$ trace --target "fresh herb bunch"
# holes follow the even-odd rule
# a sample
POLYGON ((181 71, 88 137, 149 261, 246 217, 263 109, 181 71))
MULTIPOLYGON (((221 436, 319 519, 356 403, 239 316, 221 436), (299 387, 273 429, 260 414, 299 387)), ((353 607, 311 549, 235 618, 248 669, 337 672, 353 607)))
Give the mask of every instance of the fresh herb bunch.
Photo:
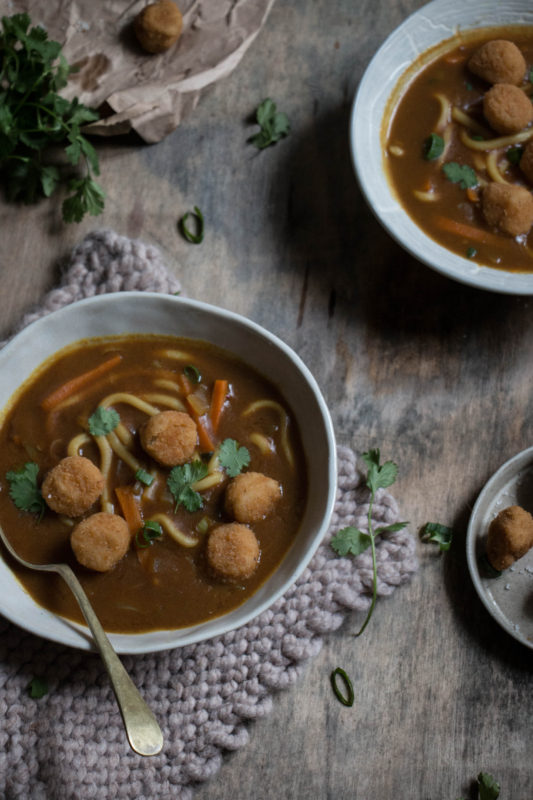
POLYGON ((331 540, 331 547, 341 556, 351 555, 357 556, 370 547, 372 551, 373 577, 373 591, 371 604, 365 620, 357 635, 361 635, 367 626, 373 613, 377 599, 377 566, 375 540, 378 535, 387 532, 399 531, 406 526, 408 522, 399 522, 373 529, 372 514, 377 489, 390 487, 395 482, 397 475, 397 465, 391 461, 387 461, 380 465, 380 449, 374 449, 362 454, 362 458, 368 468, 366 479, 366 485, 370 491, 370 497, 368 511, 368 533, 363 532, 353 526, 349 526, 339 531, 331 540))
POLYGON ((98 119, 98 114, 82 104, 75 97, 71 102, 57 94, 67 83, 70 68, 61 52, 61 44, 48 39, 46 31, 38 26, 30 28, 31 20, 27 13, 2 18, 0 36, 0 171, 7 200, 33 203, 41 196, 49 197, 65 180, 71 195, 64 200, 62 208, 64 222, 79 222, 86 213, 97 215, 103 211, 105 193, 92 176, 99 174, 98 158, 94 148, 81 132, 82 125, 98 119), (66 179, 57 166, 49 161, 51 148, 62 147, 69 163, 75 166, 84 158, 87 173, 82 177, 66 179))

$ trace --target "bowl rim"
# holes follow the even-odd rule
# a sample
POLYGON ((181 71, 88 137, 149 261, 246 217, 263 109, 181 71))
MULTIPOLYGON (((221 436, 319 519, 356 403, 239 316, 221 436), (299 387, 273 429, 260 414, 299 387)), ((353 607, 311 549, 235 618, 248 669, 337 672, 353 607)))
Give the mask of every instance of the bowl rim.
MULTIPOLYGON (((337 483, 336 443, 331 415, 316 380, 299 355, 279 337, 257 323, 238 313, 197 300, 155 292, 125 291, 98 295, 73 302, 32 322, 16 334, 0 351, 0 372, 6 369, 6 362, 16 355, 20 348, 42 340, 47 328, 53 327, 57 329, 80 318, 80 314, 89 314, 97 307, 103 309, 119 305, 126 309, 132 303, 148 304, 154 308, 165 306, 169 313, 175 309, 188 309, 193 314, 212 316, 221 324, 235 326, 254 335, 270 348, 274 348, 295 369, 309 389, 309 397, 314 399, 322 428, 321 433, 327 454, 327 463, 322 467, 327 474, 327 488, 320 507, 320 522, 306 546, 304 556, 274 591, 259 602, 247 609, 248 602, 257 597, 278 571, 279 567, 244 604, 222 616, 187 628, 138 634, 107 634, 117 653, 149 653, 184 646, 213 638, 245 625, 270 607, 294 584, 305 570, 327 532, 335 503, 337 483)), ((0 550, 0 579, 8 573, 30 600, 36 613, 35 619, 25 620, 18 617, 16 611, 0 607, 0 614, 25 630, 61 644, 84 650, 93 650, 94 646, 87 628, 50 612, 38 605, 16 579, 6 563, 0 550), (52 631, 43 632, 43 624, 54 623, 52 631)), ((0 403, 0 422, 2 422, 5 410, 21 383, 19 380, 0 403)), ((88 336, 72 335, 60 346, 53 349, 50 354, 88 336)), ((46 360, 47 356, 41 358, 27 372, 28 377, 46 360)), ((121 333, 150 333, 134 329, 136 325, 134 318, 131 327, 121 333)), ((175 336, 187 338, 185 334, 177 332, 175 336)), ((156 331, 164 335, 174 335, 170 332, 156 331)), ((248 362, 261 373, 261 367, 248 362)), ((281 563, 289 556, 290 549, 281 563)))
POLYGON ((457 0, 432 0, 406 18, 383 42, 370 61, 357 88, 350 111, 349 133, 351 161, 361 191, 375 217, 395 241, 418 260, 435 271, 460 283, 484 290, 506 294, 521 295, 533 295, 533 273, 520 273, 479 265, 448 250, 423 232, 402 207, 387 178, 381 141, 381 133, 383 116, 393 92, 414 60, 440 42, 457 35, 461 31, 517 24, 533 25, 533 7, 525 0, 508 0, 506 4, 501 4, 500 0, 480 0, 476 4, 463 3, 458 5, 457 0), (416 44, 422 31, 431 40, 422 46, 416 44), (382 66, 386 61, 389 81, 382 81, 382 66))

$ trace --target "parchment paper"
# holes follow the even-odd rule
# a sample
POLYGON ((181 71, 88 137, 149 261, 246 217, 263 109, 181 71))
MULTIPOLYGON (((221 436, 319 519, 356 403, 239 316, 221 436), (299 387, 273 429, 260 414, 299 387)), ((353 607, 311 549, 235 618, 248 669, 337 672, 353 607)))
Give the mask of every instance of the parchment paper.
POLYGON ((103 135, 118 135, 134 130, 148 143, 158 142, 176 128, 195 107, 203 89, 231 73, 255 38, 266 19, 275 0, 176 0, 183 16, 183 32, 178 42, 163 54, 152 55, 144 52, 138 44, 132 29, 133 18, 148 4, 147 0, 9 0, 0 4, 2 15, 8 15, 25 11, 30 14, 33 25, 38 24, 46 29, 50 38, 60 42, 68 63, 80 67, 61 94, 71 99, 76 95, 87 107, 101 108, 106 117, 86 128, 92 133, 103 135))

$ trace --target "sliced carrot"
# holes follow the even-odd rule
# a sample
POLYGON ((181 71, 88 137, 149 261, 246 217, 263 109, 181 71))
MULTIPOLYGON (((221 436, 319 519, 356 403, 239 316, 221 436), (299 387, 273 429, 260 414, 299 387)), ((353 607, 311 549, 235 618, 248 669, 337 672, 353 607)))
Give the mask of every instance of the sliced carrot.
POLYGON ((217 379, 214 383, 210 409, 210 418, 212 426, 214 432, 216 432, 218 427, 223 407, 227 397, 229 388, 229 384, 228 380, 222 379, 217 379))
POLYGON ((472 187, 468 187, 466 190, 466 194, 469 201, 475 203, 479 202, 479 195, 477 191, 472 187))
POLYGON ((206 414, 201 415, 197 413, 194 404, 191 404, 188 397, 186 399, 189 411, 197 426, 198 434, 198 439, 201 452, 213 452, 215 448, 210 429, 210 422, 206 414))
POLYGON ((183 373, 178 373, 176 377, 182 393, 186 396, 192 393, 193 389, 191 382, 188 379, 183 373))
POLYGON ((50 411, 63 401, 94 380, 115 367, 122 359, 122 355, 117 354, 94 368, 70 380, 56 389, 41 402, 41 407, 46 411, 50 411))
POLYGON ((115 487, 115 493, 119 502, 123 515, 128 525, 131 534, 134 535, 142 528, 143 522, 141 512, 131 486, 115 487))
POLYGON ((497 235, 487 231, 473 227, 467 224, 455 221, 447 217, 438 217, 436 221, 439 228, 445 231, 480 243, 497 245, 501 245, 501 240, 497 235))

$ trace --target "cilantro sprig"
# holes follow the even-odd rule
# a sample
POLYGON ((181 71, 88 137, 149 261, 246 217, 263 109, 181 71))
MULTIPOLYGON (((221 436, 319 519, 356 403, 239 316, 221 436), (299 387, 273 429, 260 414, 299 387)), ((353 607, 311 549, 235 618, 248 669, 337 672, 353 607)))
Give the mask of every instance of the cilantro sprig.
POLYGON ((229 477, 236 477, 245 468, 249 465, 250 459, 250 454, 247 448, 239 445, 237 441, 227 437, 220 445, 218 455, 219 462, 229 477))
POLYGON ((15 505, 18 509, 32 513, 37 514, 40 522, 45 511, 46 505, 37 481, 39 470, 39 466, 33 462, 28 462, 21 468, 17 470, 11 470, 6 473, 6 478, 10 485, 9 494, 15 505))
POLYGON ((259 106, 256 111, 256 119, 257 123, 260 127, 260 131, 247 140, 252 144, 259 149, 263 149, 274 144, 287 135, 290 131, 290 124, 287 115, 283 112, 278 112, 276 104, 269 98, 266 98, 259 106))
POLYGON ((197 491, 192 488, 193 484, 207 476, 208 470, 207 465, 200 460, 196 460, 183 465, 175 466, 171 471, 167 479, 167 486, 175 501, 175 511, 181 504, 188 512, 193 512, 203 508, 204 501, 201 495, 197 491))
POLYGON ((98 158, 94 148, 80 131, 84 125, 98 119, 98 114, 80 103, 76 97, 71 102, 58 94, 67 83, 70 69, 61 51, 61 44, 48 39, 46 31, 38 26, 30 27, 31 21, 28 14, 22 13, 2 18, 0 34, 0 171, 4 190, 8 200, 33 203, 43 196, 50 197, 64 181, 71 195, 64 200, 62 208, 64 222, 79 222, 86 213, 97 215, 103 211, 105 194, 93 176, 99 174, 98 158), (77 166, 83 158, 86 166, 85 176, 68 179, 57 165, 50 162, 50 148, 62 147, 69 165, 77 166))
POLYGON ((377 491, 381 488, 387 488, 395 482, 397 475, 397 465, 390 460, 380 464, 380 449, 374 449, 362 454, 362 458, 368 468, 366 479, 366 485, 370 491, 370 496, 367 519, 368 532, 361 531, 353 526, 349 526, 339 531, 331 540, 331 546, 339 556, 351 555, 356 556, 360 554, 370 547, 372 551, 373 579, 373 585, 372 600, 365 621, 356 636, 360 636, 366 628, 374 611, 377 599, 377 565, 375 541, 376 537, 382 533, 398 531, 404 528, 408 523, 400 522, 374 529, 372 519, 372 512, 377 491))

